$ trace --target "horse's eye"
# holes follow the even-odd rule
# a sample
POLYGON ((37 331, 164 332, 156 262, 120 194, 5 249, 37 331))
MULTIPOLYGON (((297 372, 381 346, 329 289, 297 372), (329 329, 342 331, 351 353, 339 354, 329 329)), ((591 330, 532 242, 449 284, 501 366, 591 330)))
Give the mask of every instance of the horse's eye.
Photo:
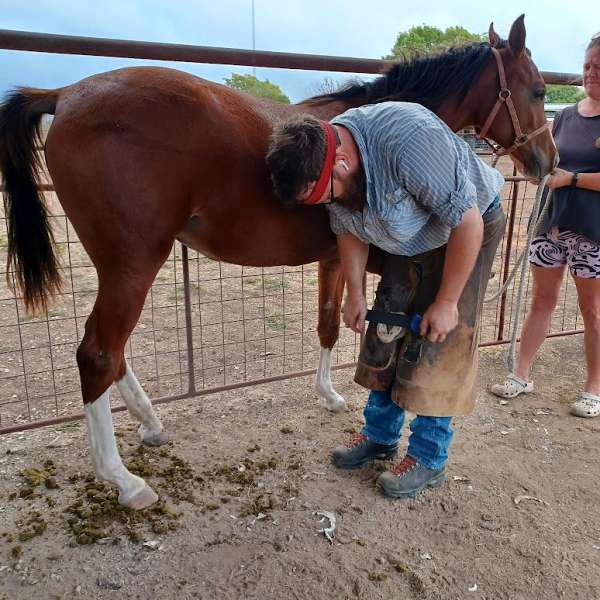
POLYGON ((535 99, 544 99, 546 91, 544 90, 546 89, 541 89, 534 90, 533 95, 535 99))

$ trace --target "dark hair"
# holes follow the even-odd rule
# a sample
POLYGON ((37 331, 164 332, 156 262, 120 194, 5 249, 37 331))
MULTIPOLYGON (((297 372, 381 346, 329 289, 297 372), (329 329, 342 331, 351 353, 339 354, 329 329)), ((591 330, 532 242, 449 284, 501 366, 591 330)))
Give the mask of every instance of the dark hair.
POLYGON ((309 182, 318 180, 324 163, 326 150, 326 141, 325 134, 319 122, 316 118, 306 115, 301 115, 281 122, 275 126, 271 135, 269 147, 266 157, 266 161, 271 175, 275 193, 284 206, 290 207, 296 204, 298 196, 309 182))

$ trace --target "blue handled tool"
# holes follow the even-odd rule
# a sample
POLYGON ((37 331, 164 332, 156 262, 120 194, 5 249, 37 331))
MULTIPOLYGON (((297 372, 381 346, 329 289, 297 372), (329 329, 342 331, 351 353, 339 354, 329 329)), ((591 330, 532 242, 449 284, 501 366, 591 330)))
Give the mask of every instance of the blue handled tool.
POLYGON ((420 327, 422 319, 422 315, 416 313, 411 315, 409 315, 398 313, 391 313, 379 310, 368 310, 365 319, 372 322, 381 323, 391 326, 399 326, 407 328, 417 335, 420 335, 420 327))

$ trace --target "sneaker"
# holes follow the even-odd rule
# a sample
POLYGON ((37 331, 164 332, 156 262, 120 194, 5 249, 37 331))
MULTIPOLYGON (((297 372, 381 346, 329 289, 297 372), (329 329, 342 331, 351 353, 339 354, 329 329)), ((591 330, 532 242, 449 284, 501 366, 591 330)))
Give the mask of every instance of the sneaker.
POLYGON ((338 467, 345 469, 352 469, 357 468, 375 459, 388 459, 395 458, 398 448, 398 444, 386 445, 376 443, 369 440, 364 434, 361 433, 356 435, 352 438, 344 445, 336 447, 332 452, 332 462, 338 467))
POLYGON ((510 399, 514 398, 523 393, 527 394, 533 392, 534 388, 533 382, 522 379, 511 373, 502 384, 495 384, 491 386, 490 391, 493 394, 499 397, 510 399))
POLYGON ((384 495, 394 498, 413 498, 426 487, 436 487, 442 484, 446 477, 445 468, 434 470, 427 468, 412 457, 407 455, 402 461, 394 466, 391 470, 383 472, 378 478, 376 484, 382 491, 384 495))

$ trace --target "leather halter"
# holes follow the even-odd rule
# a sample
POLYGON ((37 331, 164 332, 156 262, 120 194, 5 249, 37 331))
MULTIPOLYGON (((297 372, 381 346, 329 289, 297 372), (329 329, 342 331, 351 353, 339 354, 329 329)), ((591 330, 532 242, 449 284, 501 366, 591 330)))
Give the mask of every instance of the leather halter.
POLYGON ((498 94, 498 98, 488 117, 477 136, 489 144, 497 158, 511 153, 519 147, 527 143, 540 134, 549 128, 549 122, 530 133, 524 134, 521 128, 510 90, 507 85, 506 77, 501 55, 497 49, 492 47, 491 50, 495 58, 497 63, 500 85, 500 90, 498 94), (515 138, 513 144, 508 148, 504 148, 489 141, 486 137, 488 131, 496 117, 502 105, 506 106, 510 116, 515 134, 515 138))

